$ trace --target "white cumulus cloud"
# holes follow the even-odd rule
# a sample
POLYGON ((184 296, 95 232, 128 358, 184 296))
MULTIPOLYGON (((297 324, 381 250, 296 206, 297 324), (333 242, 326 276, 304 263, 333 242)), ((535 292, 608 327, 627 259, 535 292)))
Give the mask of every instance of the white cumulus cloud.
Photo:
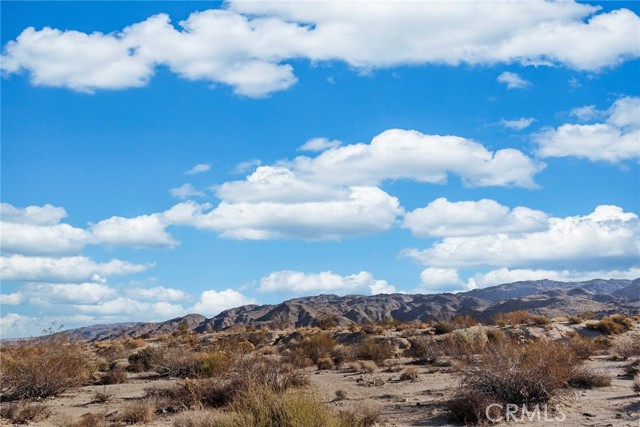
POLYGON ((27 281, 81 282, 87 280, 96 281, 97 276, 127 275, 144 271, 152 268, 154 264, 136 264, 116 259, 102 263, 98 263, 85 256, 62 257, 58 258, 50 257, 32 257, 20 255, 0 256, 0 274, 4 280, 27 281))
POLYGON ((299 147, 297 151, 302 151, 319 152, 324 151, 328 149, 333 148, 340 146, 342 142, 338 140, 330 140, 326 138, 314 138, 309 140, 299 147))
POLYGON ((497 76, 497 81, 506 85, 508 89, 519 89, 526 88, 532 85, 532 83, 522 78, 519 74, 511 72, 506 72, 506 71, 497 76))
POLYGON ((272 273, 260 279, 259 284, 258 291, 266 293, 275 292, 292 292, 302 294, 309 294, 324 293, 328 292, 342 294, 366 291, 371 294, 388 293, 392 293, 396 292, 395 287, 382 280, 374 279, 371 273, 363 271, 352 275, 342 276, 329 271, 313 274, 286 270, 272 273))
POLYGON ((414 292, 425 292, 429 293, 438 292, 452 292, 464 290, 464 284, 460 278, 457 270, 453 268, 432 268, 423 269, 420 275, 421 279, 421 285, 414 292))
POLYGON ((204 192, 197 190, 193 185, 189 183, 182 184, 182 186, 170 189, 169 191, 172 197, 180 199, 185 199, 191 197, 200 197, 205 195, 204 192))
POLYGON ((522 130, 528 128, 536 119, 529 117, 524 117, 519 119, 507 120, 503 119, 500 123, 503 127, 516 130, 522 130))
POLYGON ((493 200, 485 199, 476 202, 472 201, 451 202, 444 198, 438 198, 423 208, 419 208, 405 214, 402 226, 411 230, 412 234, 419 237, 430 237, 465 236, 495 233, 515 233, 548 229, 548 216, 544 212, 523 207, 518 207, 511 209, 493 200))
MULTIPOLYGON (((624 97, 617 100, 606 112, 607 118, 604 123, 582 124, 566 124, 554 129, 546 129, 533 137, 538 146, 537 154, 541 157, 566 157, 570 156, 584 158, 593 162, 600 161, 616 163, 626 160, 640 158, 640 97, 624 97)), ((580 119, 592 118, 596 114, 589 110, 574 111, 574 115, 580 119)))
POLYGON ((475 64, 518 63, 522 65, 559 65, 580 70, 598 71, 638 57, 640 53, 637 31, 640 20, 636 14, 626 9, 603 12, 597 7, 571 1, 554 2, 533 0, 525 2, 395 2, 381 3, 332 1, 323 3, 266 1, 260 2, 231 1, 222 9, 197 11, 175 25, 167 14, 157 14, 114 33, 84 32, 71 29, 27 28, 15 39, 4 45, 1 66, 5 74, 26 72, 33 84, 68 88, 78 91, 90 92, 99 89, 118 89, 146 85, 158 67, 165 67, 182 78, 226 84, 240 95, 259 97, 291 87, 297 80, 290 62, 301 59, 312 61, 342 61, 357 69, 385 68, 404 65, 441 64, 456 66, 462 63, 475 64))
POLYGON ((139 247, 157 247, 166 246, 173 247, 179 243, 166 231, 166 227, 169 225, 160 214, 152 214, 129 218, 118 217, 116 216, 101 221, 95 224, 91 225, 91 232, 97 241, 111 245, 121 245, 139 247))
POLYGON ((402 252, 406 255, 418 259, 427 266, 446 268, 485 266, 562 270, 609 269, 636 266, 640 255, 640 230, 637 214, 622 211, 618 206, 600 205, 590 214, 582 216, 571 216, 564 218, 548 218, 548 230, 512 234, 500 233, 471 236, 447 237, 425 250, 408 249, 402 252))
POLYGON ((225 310, 245 305, 254 304, 258 303, 257 299, 250 298, 237 291, 230 289, 220 291, 210 290, 202 292, 199 300, 193 307, 189 308, 189 313, 197 313, 209 317, 214 316, 225 310))

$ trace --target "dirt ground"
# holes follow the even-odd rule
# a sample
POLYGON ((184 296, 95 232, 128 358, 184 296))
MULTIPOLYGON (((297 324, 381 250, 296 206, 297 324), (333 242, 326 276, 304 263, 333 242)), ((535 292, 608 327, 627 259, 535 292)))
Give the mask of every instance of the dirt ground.
MULTIPOLYGON (((460 425, 452 423, 445 405, 458 381, 458 374, 452 366, 415 365, 412 358, 391 359, 387 366, 368 373, 356 373, 346 365, 334 370, 319 370, 315 367, 307 369, 311 383, 310 389, 329 405, 338 409, 368 405, 377 406, 381 411, 382 425, 391 427, 460 425), (419 371, 415 381, 400 380, 400 371, 409 366, 413 366, 419 371), (342 396, 337 398, 336 391, 342 396)), ((544 412, 530 419, 499 423, 495 425, 560 426, 572 427, 583 426, 630 426, 637 427, 640 423, 640 394, 633 392, 633 379, 624 373, 622 367, 629 362, 611 360, 610 355, 592 356, 586 364, 598 371, 607 373, 612 379, 611 386, 586 390, 576 389, 566 389, 552 404, 561 406, 555 413, 549 413, 546 420, 544 412)), ((127 382, 123 384, 86 386, 70 390, 57 397, 43 400, 51 409, 52 415, 45 420, 29 424, 34 426, 53 427, 68 425, 88 412, 112 414, 121 410, 127 403, 144 396, 146 388, 167 385, 181 380, 173 379, 155 379, 147 373, 136 374, 130 373, 127 382), (106 403, 95 402, 97 392, 107 393, 111 396, 106 403)), ((159 414, 151 425, 160 427, 172 426, 174 414, 159 414)), ((0 420, 0 425, 11 425, 5 420, 0 420)))

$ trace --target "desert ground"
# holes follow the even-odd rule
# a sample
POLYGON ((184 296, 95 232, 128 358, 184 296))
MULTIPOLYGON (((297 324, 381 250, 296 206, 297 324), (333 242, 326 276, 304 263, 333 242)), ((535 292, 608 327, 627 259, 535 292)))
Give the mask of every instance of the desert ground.
MULTIPOLYGON (((499 325, 476 325, 472 319, 456 319, 436 324, 405 324, 392 322, 344 327, 332 326, 278 330, 238 328, 220 332, 201 334, 179 331, 170 335, 83 344, 65 343, 59 335, 55 343, 43 341, 22 344, 23 352, 6 345, 2 350, 2 396, 0 425, 28 424, 35 426, 119 426, 141 424, 157 426, 189 427, 262 425, 269 426, 436 426, 490 423, 485 419, 461 419, 451 405, 452 398, 474 390, 469 381, 477 370, 504 369, 504 378, 519 365, 500 367, 504 361, 494 360, 495 366, 481 365, 497 355, 490 348, 499 344, 504 351, 523 349, 550 360, 557 351, 569 350, 552 370, 572 365, 589 374, 586 380, 569 379, 554 388, 544 400, 552 412, 531 415, 516 413, 517 420, 495 422, 491 425, 573 426, 638 426, 640 419, 640 383, 637 376, 640 341, 640 322, 634 318, 626 331, 602 331, 594 327, 598 320, 566 319, 540 320, 540 316, 527 318, 521 314, 503 318, 499 325), (40 376, 23 372, 23 376, 33 375, 20 396, 11 382, 17 364, 25 362, 27 368, 45 371, 51 368, 36 361, 29 367, 27 360, 38 351, 63 351, 72 349, 82 354, 81 366, 89 371, 80 384, 65 386, 49 396, 28 396, 30 385, 43 380, 40 376), (304 399, 294 404, 308 415, 274 415, 280 408, 258 421, 257 409, 239 401, 266 384, 268 389, 255 403, 260 411, 277 404, 268 400, 304 399), (253 412, 252 418, 240 417, 243 411, 253 412), (203 390, 217 389, 216 395, 203 390), (236 383, 233 375, 245 380, 236 383)), ((532 377, 549 374, 548 365, 543 373, 536 364, 532 377)), ((67 365, 59 360, 57 370, 67 365)), ((40 360, 51 357, 40 352, 40 360)), ((68 372, 68 379, 80 371, 68 372)))

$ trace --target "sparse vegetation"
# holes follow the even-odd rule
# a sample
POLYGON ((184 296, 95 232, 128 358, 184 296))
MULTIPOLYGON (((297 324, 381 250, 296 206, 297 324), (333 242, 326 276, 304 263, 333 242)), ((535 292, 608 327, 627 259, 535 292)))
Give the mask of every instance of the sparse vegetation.
POLYGON ((601 319, 600 321, 588 322, 586 325, 588 329, 595 330, 607 335, 617 335, 630 330, 633 326, 633 320, 627 317, 619 314, 615 314, 601 319))
POLYGON ((18 346, 4 349, 0 354, 0 366, 2 373, 0 377, 0 389, 3 399, 10 400, 40 398, 58 395, 71 387, 79 386, 89 379, 89 367, 81 346, 77 344, 69 342, 64 335, 55 335, 32 343, 24 343, 18 346))
POLYGON ((49 417, 51 412, 48 406, 42 403, 36 402, 23 401, 19 402, 11 402, 0 406, 0 418, 3 418, 14 424, 27 424, 30 422, 40 421, 49 417))

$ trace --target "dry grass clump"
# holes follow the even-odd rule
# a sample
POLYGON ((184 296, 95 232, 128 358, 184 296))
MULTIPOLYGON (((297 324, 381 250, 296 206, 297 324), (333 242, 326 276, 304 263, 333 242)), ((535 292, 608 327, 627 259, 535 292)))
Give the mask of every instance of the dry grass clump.
POLYGON ((615 343, 613 347, 613 352, 622 359, 626 359, 640 355, 640 339, 628 336, 620 337, 615 343))
POLYGON ((487 346, 485 353, 474 362, 465 365, 459 387, 453 398, 447 403, 454 419, 468 423, 480 423, 486 421, 485 410, 490 403, 524 405, 528 406, 547 402, 557 390, 567 384, 579 362, 567 346, 551 341, 538 341, 523 345, 507 341, 487 346))
POLYGON ((617 335, 633 329, 633 320, 620 314, 616 314, 601 319, 600 321, 592 322, 588 322, 585 326, 589 329, 598 331, 608 335, 617 335))
POLYGON ((409 339, 411 347, 406 351, 406 355, 415 359, 420 364, 434 363, 440 355, 440 349, 435 340, 430 337, 413 337, 409 339))
POLYGON ((384 362, 395 354, 392 344, 386 340, 379 340, 372 337, 369 337, 357 345, 355 349, 356 358, 370 360, 379 366, 383 366, 384 362))
POLYGON ((124 406, 118 416, 118 420, 129 424, 148 424, 154 421, 155 418, 156 406, 155 402, 147 399, 134 401, 124 406))
POLYGON ((161 365, 156 366, 156 371, 162 376, 180 378, 206 378, 221 374, 230 370, 233 364, 233 358, 227 354, 222 352, 204 353, 185 353, 181 351, 170 351, 164 355, 161 365))
POLYGON ((415 367, 411 366, 404 369, 399 377, 401 381, 416 381, 418 378, 418 369, 415 367))
POLYGON ((128 370, 135 372, 139 372, 148 371, 162 365, 164 360, 164 353, 160 348, 150 347, 146 347, 141 350, 128 356, 128 363, 129 361, 128 370))
POLYGON ((567 317, 567 319, 569 323, 574 324, 580 324, 584 321, 582 317, 581 316, 573 315, 572 315, 567 317))
POLYGON ((219 425, 220 423, 227 415, 217 410, 203 409, 198 410, 187 410, 175 416, 173 423, 173 427, 214 427, 219 425))
POLYGON ((320 333, 304 337, 293 349, 298 351, 303 355, 311 360, 315 364, 317 364, 319 359, 330 357, 332 349, 337 345, 336 341, 327 333, 320 333))
POLYGON ((627 365, 623 366, 623 369, 627 375, 634 376, 640 373, 640 359, 635 359, 630 361, 627 365))
POLYGON ((317 368, 320 370, 331 370, 335 369, 335 364, 332 358, 330 357, 326 357, 324 358, 318 359, 317 364, 317 368))
POLYGON ((538 315, 530 313, 524 310, 515 311, 504 313, 500 313, 495 316, 494 321, 498 326, 512 326, 525 324, 542 326, 550 324, 551 320, 547 317, 543 315, 538 315))
POLYGON ((567 342, 568 346, 576 357, 580 359, 587 359, 593 355, 597 351, 598 347, 596 343, 592 340, 586 337, 576 333, 571 336, 567 342))
POLYGON ((117 427, 123 424, 120 422, 114 422, 109 420, 106 413, 86 413, 81 416, 80 420, 73 422, 68 422, 60 424, 60 427, 117 427))
POLYGON ((51 414, 49 407, 42 403, 21 401, 22 402, 16 402, 6 403, 0 406, 0 418, 4 418, 13 424, 27 424, 30 422, 36 422, 48 418, 51 414))
POLYGON ((31 343, 24 343, 16 347, 2 349, 0 353, 0 369, 3 373, 0 377, 0 394, 4 400, 43 398, 60 394, 71 387, 78 386, 88 380, 90 372, 85 356, 80 345, 66 341, 65 335, 57 335, 31 343))
POLYGON ((101 384, 119 384, 127 382, 127 373, 125 368, 115 363, 112 363, 108 371, 101 376, 100 381, 101 384))
POLYGON ((633 391, 637 393, 640 393, 640 375, 636 374, 634 378, 633 387, 633 391))
POLYGON ((95 403, 104 403, 109 401, 113 399, 114 395, 115 395, 113 391, 108 390, 105 385, 102 390, 99 390, 94 393, 94 398, 92 402, 95 403))
POLYGON ((341 401, 347 399, 347 393, 346 391, 342 389, 339 389, 335 391, 335 401, 341 401))
POLYGON ((366 401, 361 403, 356 407, 341 412, 340 416, 342 423, 342 427, 369 427, 374 426, 381 422, 381 410, 380 406, 370 401, 366 401))
POLYGON ((585 366, 577 366, 572 372, 568 381, 568 386, 575 388, 590 389, 596 387, 605 387, 611 385, 611 378, 604 373, 594 371, 594 370, 585 366))

